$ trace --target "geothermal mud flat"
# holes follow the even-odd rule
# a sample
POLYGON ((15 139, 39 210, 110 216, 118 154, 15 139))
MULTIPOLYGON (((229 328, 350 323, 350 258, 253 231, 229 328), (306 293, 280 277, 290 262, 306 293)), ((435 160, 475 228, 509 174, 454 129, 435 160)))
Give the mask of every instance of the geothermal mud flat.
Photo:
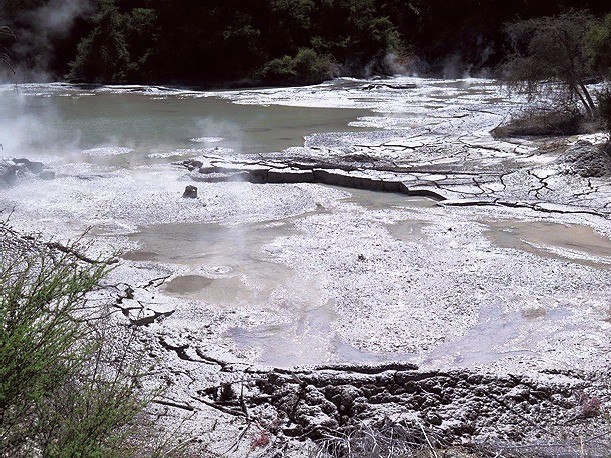
MULTIPOLYGON (((573 442, 603 456, 609 451, 596 438, 608 428, 602 415, 609 406, 611 259, 611 183, 609 178, 584 178, 573 172, 565 150, 589 147, 575 138, 495 141, 488 132, 524 103, 489 80, 442 81, 399 78, 380 82, 341 80, 315 87, 206 93, 139 87, 101 88, 91 91, 63 85, 32 85, 1 92, 7 107, 2 135, 6 156, 40 160, 57 172, 53 182, 26 176, 0 192, 3 208, 14 208, 12 223, 63 241, 88 229, 96 251, 118 251, 122 260, 108 280, 135 289, 134 295, 120 293, 116 319, 137 326, 151 358, 156 358, 168 390, 156 403, 168 422, 188 417, 185 427, 217 453, 242 456, 267 433, 292 457, 302 440, 323 438, 388 418, 418 436, 423 431, 441 443, 492 442, 546 444, 559 439, 570 452, 573 442), (198 186, 197 199, 181 198, 186 184, 198 186)), ((267 454, 267 446, 251 453, 267 454)))

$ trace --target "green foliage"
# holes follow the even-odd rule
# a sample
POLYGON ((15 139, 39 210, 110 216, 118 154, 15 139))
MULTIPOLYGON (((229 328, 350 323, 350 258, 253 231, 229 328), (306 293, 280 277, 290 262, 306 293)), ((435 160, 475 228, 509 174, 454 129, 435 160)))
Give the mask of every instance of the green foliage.
MULTIPOLYGON (((88 8, 82 8, 77 17, 68 21, 70 30, 45 31, 41 14, 48 16, 56 3, 58 8, 65 3, 40 0, 2 0, 0 4, 0 15, 17 33, 19 44, 9 46, 22 67, 39 68, 48 62, 54 73, 64 75, 70 69, 70 78, 90 82, 185 83, 198 85, 249 84, 270 83, 271 76, 262 81, 257 78, 264 73, 290 79, 277 82, 284 84, 306 83, 321 79, 317 71, 303 80, 284 56, 296 57, 300 49, 309 48, 333 63, 333 74, 359 76, 389 73, 394 70, 385 64, 387 55, 405 57, 407 49, 436 74, 445 73, 449 58, 457 64, 456 73, 491 69, 502 62, 509 47, 500 25, 516 18, 535 19, 543 16, 554 17, 572 9, 587 9, 600 16, 609 12, 609 7, 596 0, 565 0, 556 3, 527 1, 515 3, 493 0, 274 0, 97 0, 99 11, 91 18, 88 8)), ((604 19, 590 33, 587 63, 598 72, 609 68, 609 19, 604 19)))
POLYGON ((262 80, 270 84, 312 84, 319 83, 331 77, 331 63, 328 58, 319 56, 314 50, 307 48, 301 48, 294 58, 287 56, 270 61, 265 65, 261 71, 261 76, 262 80))
POLYGON ((148 8, 134 8, 130 14, 124 14, 124 29, 125 45, 129 54, 129 68, 127 75, 127 80, 142 80, 143 77, 148 77, 155 72, 153 58, 154 60, 155 49, 158 44, 159 36, 157 23, 158 19, 157 13, 154 9, 148 8))
POLYGON ((94 19, 95 27, 91 33, 79 43, 76 59, 70 65, 70 71, 69 78, 81 81, 85 81, 105 83, 120 83, 126 80, 130 62, 130 58, 124 33, 125 27, 125 17, 120 13, 113 0, 101 0, 101 7, 94 19))
POLYGON ((611 76, 611 12, 603 18, 594 22, 589 31, 586 38, 586 53, 589 65, 591 70, 607 76, 611 76))
POLYGON ((331 63, 329 59, 323 56, 319 56, 314 50, 307 48, 301 48, 293 60, 294 69, 298 76, 298 78, 307 83, 319 83, 331 77, 331 63))
POLYGON ((3 0, 0 4, 0 17, 3 17, 5 19, 12 19, 17 17, 21 15, 25 12, 34 10, 41 7, 45 4, 45 0, 3 0))
POLYGON ((126 442, 130 424, 146 405, 140 386, 145 368, 132 352, 134 335, 120 328, 108 328, 104 305, 92 302, 91 295, 108 270, 103 263, 86 264, 70 253, 79 247, 73 246, 59 252, 36 240, 20 237, 4 224, 0 226, 0 456, 42 456, 50 458, 126 457, 126 442))
POLYGON ((312 14, 316 8, 315 3, 311 0, 273 0, 271 3, 271 12, 278 19, 281 24, 279 24, 284 30, 289 31, 295 28, 302 30, 309 30, 312 24, 312 14))
POLYGON ((583 44, 584 38, 593 19, 590 15, 584 12, 580 12, 551 17, 544 17, 523 21, 518 21, 507 25, 506 30, 515 53, 511 56, 508 68, 510 77, 520 80, 537 82, 544 79, 564 80, 581 78, 585 72, 585 59, 583 55, 583 44))
POLYGON ((296 78, 297 74, 294 67, 294 60, 289 56, 282 56, 284 57, 272 60, 265 65, 261 72, 262 81, 275 82, 279 80, 285 80, 285 81, 296 78))
POLYGON ((597 99, 599 111, 600 119, 607 131, 611 135, 611 86, 607 85, 606 87, 597 93, 597 99))

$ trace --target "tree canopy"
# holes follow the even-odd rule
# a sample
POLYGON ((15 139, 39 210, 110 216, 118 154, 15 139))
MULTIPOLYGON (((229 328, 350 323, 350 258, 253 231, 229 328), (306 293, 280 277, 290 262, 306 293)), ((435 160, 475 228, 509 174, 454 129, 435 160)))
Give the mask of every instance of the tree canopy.
POLYGON ((589 75, 585 46, 586 40, 593 22, 593 17, 587 12, 581 11, 552 16, 548 16, 511 23, 506 28, 514 53, 510 56, 506 67, 508 80, 515 85, 521 85, 530 92, 536 91, 542 82, 554 81, 564 83, 568 89, 569 95, 577 97, 590 117, 594 116, 597 108, 584 83, 585 78, 589 75))
POLYGON ((603 74, 607 76, 611 76, 611 13, 602 18, 594 21, 588 32, 586 39, 586 55, 588 59, 588 63, 591 70, 603 74))
MULTIPOLYGON (((393 73, 402 63, 405 70, 437 75, 455 76, 495 69, 512 49, 503 29, 504 23, 566 13, 573 8, 588 8, 594 17, 602 18, 611 8, 595 0, 558 0, 552 3, 524 0, 254 0, 247 2, 235 0, 93 0, 78 2, 50 0, 6 0, 0 3, 0 24, 10 25, 16 34, 19 42, 10 49, 22 68, 45 72, 53 79, 68 77, 81 81, 112 83, 126 82, 206 85, 257 84, 306 84, 323 80, 330 75, 360 76, 393 73), (417 68, 409 66, 410 62, 426 63, 417 68)), ((608 68, 609 20, 599 19, 591 38, 592 46, 586 58, 588 65, 608 68)))

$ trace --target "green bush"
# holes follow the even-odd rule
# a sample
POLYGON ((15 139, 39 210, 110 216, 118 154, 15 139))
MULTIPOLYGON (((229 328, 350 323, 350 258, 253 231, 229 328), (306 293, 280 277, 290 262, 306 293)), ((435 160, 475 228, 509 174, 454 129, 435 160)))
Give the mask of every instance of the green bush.
POLYGON ((295 57, 285 56, 281 58, 275 59, 267 63, 260 72, 260 77, 263 82, 270 84, 314 84, 319 83, 331 77, 331 63, 329 59, 318 54, 313 50, 309 48, 301 48, 298 52, 295 57))
POLYGON ((589 66, 591 70, 597 73, 605 75, 611 75, 611 12, 603 18, 594 21, 586 37, 585 48, 589 66))
POLYGON ((98 458, 135 456, 130 451, 134 419, 141 414, 154 392, 144 392, 141 386, 146 370, 134 344, 135 330, 112 324, 105 301, 99 302, 98 285, 109 270, 103 262, 84 262, 82 256, 75 255, 78 246, 61 247, 18 235, 0 222, 0 457, 41 456, 48 458, 98 458))
POLYGON ((130 69, 130 58, 125 37, 125 16, 120 13, 113 0, 103 0, 99 11, 94 18, 95 27, 88 36, 82 39, 78 46, 76 58, 70 64, 70 71, 68 78, 77 81, 84 81, 100 83, 121 83, 126 81, 127 74, 130 69))
POLYGON ((296 78, 297 74, 294 67, 294 60, 289 56, 284 56, 284 57, 271 60, 262 68, 261 77, 264 81, 273 81, 285 79, 292 79, 296 78))
POLYGON ((597 98, 599 114, 604 127, 611 136, 611 85, 609 85, 597 93, 597 98))
POLYGON ((299 78, 306 83, 318 83, 330 78, 331 76, 331 64, 329 59, 318 55, 314 50, 307 48, 301 48, 293 60, 294 64, 294 68, 299 78))

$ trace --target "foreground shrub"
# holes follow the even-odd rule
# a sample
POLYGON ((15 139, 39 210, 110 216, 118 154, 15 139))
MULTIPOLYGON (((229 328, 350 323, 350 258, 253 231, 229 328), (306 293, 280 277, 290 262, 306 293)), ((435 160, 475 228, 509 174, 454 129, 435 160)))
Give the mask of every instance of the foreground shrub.
POLYGON ((35 239, 20 236, 0 222, 0 457, 39 456, 53 458, 133 457, 129 445, 134 433, 132 425, 155 393, 141 388, 146 369, 136 350, 134 330, 113 324, 98 285, 108 271, 107 265, 78 255, 77 246, 63 247, 57 244, 45 244, 35 239))

